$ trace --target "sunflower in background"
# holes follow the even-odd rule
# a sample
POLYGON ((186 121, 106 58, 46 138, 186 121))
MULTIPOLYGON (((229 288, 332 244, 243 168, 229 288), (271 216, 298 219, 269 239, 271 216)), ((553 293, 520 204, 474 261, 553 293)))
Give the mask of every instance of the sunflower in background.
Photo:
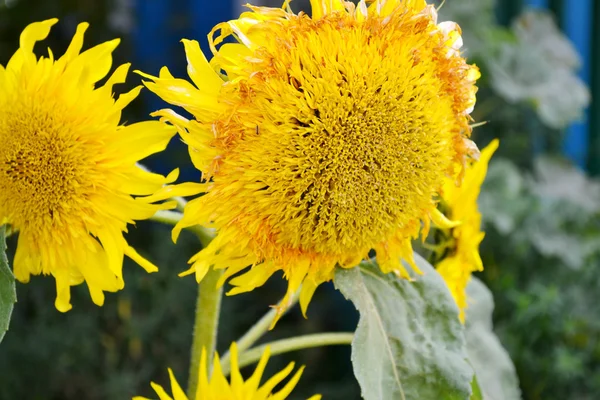
MULTIPOLYGON (((222 371, 218 353, 213 360, 212 372, 209 379, 206 351, 203 349, 200 362, 199 375, 198 379, 199 385, 195 396, 189 398, 178 383, 171 369, 169 369, 172 397, 159 385, 153 382, 150 384, 161 400, 285 400, 294 389, 301 377, 304 367, 300 368, 282 388, 274 393, 274 389, 294 370, 294 363, 292 362, 268 380, 261 387, 260 382, 270 355, 270 348, 267 346, 258 363, 252 376, 245 381, 241 375, 238 364, 238 353, 236 343, 232 343, 230 347, 231 359, 231 377, 229 383, 222 371)), ((307 400, 321 400, 321 395, 314 395, 307 400)), ((132 400, 149 400, 146 398, 137 396, 132 400)))
POLYGON ((142 87, 138 87, 114 100, 113 85, 125 82, 129 64, 120 65, 101 88, 95 84, 107 75, 112 66, 112 53, 120 40, 112 40, 80 53, 88 23, 80 24, 66 53, 57 60, 49 48, 48 57, 37 58, 33 52, 35 43, 46 38, 57 19, 29 24, 20 35, 20 47, 5 67, 0 66, 0 189, 0 224, 9 224, 11 229, 20 233, 14 262, 14 275, 20 282, 28 282, 31 275, 52 274, 56 281, 57 294, 55 307, 64 313, 70 309, 70 287, 86 282, 93 302, 102 306, 105 291, 114 292, 123 288, 122 265, 125 254, 149 272, 157 271, 156 267, 129 246, 123 236, 128 223, 151 217, 158 210, 171 204, 155 205, 135 199, 133 195, 150 195, 176 178, 176 172, 166 177, 148 172, 138 165, 138 161, 165 148, 176 130, 155 120, 125 126, 119 124, 122 110, 136 98, 142 87))
POLYGON ((483 271, 483 265, 479 252, 479 246, 485 235, 481 230, 481 215, 478 210, 477 200, 486 175, 489 162, 492 156, 498 147, 499 142, 496 138, 482 151, 480 159, 468 166, 461 186, 459 188, 453 179, 447 178, 441 196, 440 206, 443 210, 444 214, 454 221, 461 222, 457 226, 447 229, 439 230, 438 238, 443 238, 434 246, 440 254, 436 255, 439 260, 434 265, 446 283, 460 310, 459 318, 464 322, 467 303, 466 288, 473 272, 483 271))
POLYGON ((453 22, 438 23, 436 9, 422 0, 395 0, 352 3, 339 0, 311 1, 313 16, 292 13, 286 1, 282 9, 253 6, 238 19, 217 25, 209 36, 213 56, 209 63, 195 41, 183 40, 191 83, 173 77, 165 67, 157 77, 145 74, 147 87, 167 102, 184 108, 195 117, 190 120, 167 108, 155 114, 175 126, 188 146, 193 163, 203 174, 203 182, 170 187, 150 199, 205 193, 187 204, 183 218, 173 231, 174 240, 183 228, 199 224, 217 229, 217 238, 189 261, 199 282, 210 268, 226 269, 219 284, 238 273, 230 282, 234 287, 228 294, 250 291, 264 283, 275 271, 282 270, 290 285, 278 311, 282 313, 293 293, 302 285, 300 301, 304 313, 317 286, 333 277, 335 266, 353 267, 375 249, 381 270, 409 278, 400 261, 404 259, 419 273, 412 256, 411 240, 418 236, 422 224, 427 230, 431 221, 441 226, 453 225, 437 211, 434 198, 441 189, 447 176, 458 176, 476 148, 468 138, 479 70, 468 64, 459 52, 462 44, 459 27, 453 22), (223 43, 230 36, 238 43, 223 43))

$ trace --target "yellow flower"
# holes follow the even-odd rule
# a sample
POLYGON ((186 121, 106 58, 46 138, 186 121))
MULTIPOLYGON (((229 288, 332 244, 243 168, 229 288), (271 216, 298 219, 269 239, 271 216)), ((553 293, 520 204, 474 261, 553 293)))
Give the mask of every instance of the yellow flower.
POLYGON ((80 24, 66 53, 56 61, 50 49, 48 57, 37 58, 33 52, 35 43, 46 38, 57 19, 29 24, 20 35, 20 46, 5 68, 0 66, 0 193, 0 224, 10 224, 12 230, 20 232, 14 263, 15 277, 22 282, 29 282, 30 275, 51 274, 55 277, 57 290, 56 308, 64 313, 70 309, 70 287, 86 281, 94 304, 103 305, 105 291, 116 291, 123 288, 122 265, 124 253, 150 272, 157 268, 139 255, 122 237, 128 223, 150 217, 161 207, 134 199, 131 195, 149 195, 175 179, 174 174, 168 178, 147 172, 135 163, 139 160, 164 149, 176 131, 158 121, 143 122, 126 126, 119 125, 122 109, 138 95, 141 86, 113 100, 112 85, 124 82, 130 64, 120 65, 103 86, 95 88, 95 84, 107 75, 112 65, 112 52, 118 44, 118 39, 107 42, 80 53, 87 24, 80 24))
POLYGON ((481 216, 478 210, 477 201, 480 192, 480 188, 486 175, 489 161, 499 144, 498 140, 494 140, 482 151, 480 159, 467 168, 461 187, 457 187, 453 179, 447 179, 443 189, 442 196, 445 214, 453 220, 461 223, 450 230, 450 242, 441 245, 450 247, 450 254, 444 257, 436 266, 437 270, 445 280, 460 310, 460 318, 464 323, 464 311, 467 307, 466 288, 473 271, 483 271, 483 265, 479 253, 479 245, 485 236, 481 229, 481 216))
MULTIPOLYGON (((206 350, 202 351, 199 371, 198 388, 194 400, 282 400, 286 399, 298 383, 304 368, 302 366, 285 385, 281 390, 273 393, 274 388, 282 382, 294 370, 294 362, 290 363, 285 369, 277 373, 260 387, 260 382, 270 354, 270 348, 266 348, 253 374, 248 380, 244 381, 238 366, 238 355, 236 343, 232 343, 230 348, 231 358, 231 382, 227 381, 226 377, 222 372, 218 354, 213 361, 212 373, 209 380, 208 374, 206 350)), ((153 382, 150 384, 161 400, 188 400, 188 398, 176 380, 171 369, 169 371, 173 399, 160 385, 153 382)), ((321 400, 321 395, 314 395, 307 400, 321 400)), ((149 400, 143 397, 134 397, 133 400, 149 400)))
POLYGON ((163 195, 189 195, 202 191, 205 195, 188 203, 184 216, 173 232, 175 240, 182 228, 200 224, 218 229, 218 237, 190 261, 199 281, 211 267, 227 269, 220 283, 251 265, 251 269, 229 281, 234 287, 228 294, 247 292, 261 285, 277 270, 282 270, 290 283, 280 313, 302 282, 301 305, 304 313, 317 285, 332 279, 335 266, 353 267, 374 248, 382 270, 409 278, 399 259, 406 259, 418 273, 412 257, 411 238, 417 235, 422 222, 442 221, 433 199, 447 175, 462 167, 470 150, 470 115, 475 102, 477 68, 467 64, 458 51, 462 42, 458 26, 452 22, 437 23, 436 9, 422 0, 388 0, 354 4, 340 0, 312 1, 312 17, 281 9, 252 6, 236 20, 217 25, 209 36, 214 56, 209 64, 195 41, 183 40, 188 62, 188 74, 195 85, 174 77, 163 67, 158 78, 145 74, 147 87, 169 103, 186 108, 196 119, 189 120, 168 109, 155 113, 176 126, 187 144, 195 166, 203 172, 204 183, 190 183, 168 189, 163 195), (217 47, 230 35, 238 41, 217 47))

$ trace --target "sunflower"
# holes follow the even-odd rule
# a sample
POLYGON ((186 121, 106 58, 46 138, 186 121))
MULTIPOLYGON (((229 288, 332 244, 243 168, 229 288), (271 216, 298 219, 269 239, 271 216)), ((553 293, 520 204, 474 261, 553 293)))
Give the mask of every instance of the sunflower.
POLYGON ((147 87, 169 103, 185 108, 194 118, 188 119, 167 108, 155 114, 176 126, 188 147, 193 163, 203 174, 203 181, 170 188, 164 193, 186 195, 203 191, 204 195, 188 203, 183 218, 172 232, 175 240, 181 229, 198 224, 217 229, 218 234, 211 244, 191 259, 190 271, 200 280, 210 268, 225 268, 221 283, 251 265, 250 269, 230 280, 234 287, 228 294, 247 292, 263 284, 275 271, 282 270, 290 283, 279 313, 302 283, 300 302, 304 313, 317 286, 333 277, 335 266, 353 267, 374 248, 381 270, 409 278, 399 259, 404 259, 418 272, 410 244, 423 224, 448 222, 436 210, 434 198, 447 176, 462 168, 474 147, 468 139, 471 131, 469 115, 475 103, 477 68, 467 64, 460 54, 461 39, 459 26, 451 22, 437 23, 436 9, 422 0, 395 0, 352 3, 339 0, 312 1, 312 16, 290 12, 287 2, 282 9, 252 6, 236 20, 217 25, 208 36, 213 55, 209 63, 195 41, 183 40, 188 62, 188 73, 193 83, 173 77, 165 67, 157 77, 145 74, 147 87), (237 43, 223 43, 231 36, 237 43))
POLYGON ((467 306, 466 287, 470 279, 472 272, 483 270, 483 264, 479 252, 479 246, 485 235, 481 230, 481 215, 478 210, 477 201, 481 186, 485 178, 489 161, 499 144, 498 140, 494 140, 482 151, 480 159, 470 165, 467 169, 461 186, 457 187, 454 180, 447 179, 442 192, 442 204, 444 208, 444 213, 453 220, 461 223, 455 227, 446 230, 446 240, 438 244, 438 247, 444 249, 447 254, 435 265, 437 270, 445 281, 460 310, 459 318, 464 322, 464 312, 467 306))
POLYGON ((128 223, 150 217, 159 209, 170 205, 154 205, 136 200, 131 195, 150 195, 177 177, 175 172, 168 178, 148 172, 136 164, 138 160, 164 149, 176 130, 158 121, 141 122, 127 126, 119 125, 122 110, 140 93, 140 86, 114 100, 112 92, 114 84, 125 82, 129 64, 119 66, 104 85, 96 88, 96 83, 107 75, 112 65, 112 52, 120 42, 116 40, 103 43, 80 54, 87 23, 80 24, 66 53, 56 61, 50 49, 48 56, 37 59, 33 51, 35 43, 46 38, 57 18, 27 25, 20 37, 20 47, 5 67, 0 66, 0 189, 0 224, 10 224, 11 230, 20 232, 14 262, 14 274, 19 281, 27 283, 31 275, 50 274, 55 277, 57 292, 55 307, 64 313, 70 309, 70 287, 86 281, 93 302, 102 306, 105 291, 113 292, 123 288, 122 265, 125 254, 149 272, 157 271, 156 267, 129 246, 123 236, 128 223))
MULTIPOLYGON (((294 368, 294 362, 288 364, 286 368, 276 374, 260 387, 260 382, 270 355, 270 348, 267 346, 253 374, 248 380, 244 381, 238 366, 238 355, 237 346, 235 342, 230 346, 231 360, 231 382, 228 382, 222 370, 218 354, 216 354, 213 363, 212 373, 209 380, 207 364, 207 356, 204 348, 202 352, 199 371, 198 388, 195 396, 192 400, 285 400, 296 386, 305 367, 300 368, 284 386, 282 389, 273 394, 273 389, 289 376, 294 368)), ((161 386, 152 381, 151 385, 161 400, 188 400, 188 398, 176 380, 171 369, 169 369, 170 380, 173 397, 169 396, 161 386)), ((314 395, 308 400, 321 400, 321 395, 314 395)), ((132 400, 149 400, 138 396, 132 400)))

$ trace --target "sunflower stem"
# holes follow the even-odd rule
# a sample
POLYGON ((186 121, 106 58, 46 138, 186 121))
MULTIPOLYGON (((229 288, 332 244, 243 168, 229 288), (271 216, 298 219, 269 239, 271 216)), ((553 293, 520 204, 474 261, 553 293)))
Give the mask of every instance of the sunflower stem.
POLYGON ((206 349, 208 372, 210 377, 213 356, 215 352, 221 303, 222 297, 222 286, 217 289, 217 283, 224 270, 215 270, 211 268, 198 286, 198 294, 193 332, 193 338, 189 371, 188 390, 188 398, 195 399, 198 386, 199 371, 202 349, 206 349))
POLYGON ((187 204, 187 200, 186 200, 182 197, 173 197, 173 200, 177 203, 176 210, 182 212, 183 214, 186 204, 187 204))
MULTIPOLYGON (((175 225, 183 218, 183 214, 177 211, 161 210, 153 215, 150 219, 151 220, 168 225, 175 225)), ((195 233, 204 247, 208 245, 215 236, 214 230, 210 228, 206 228, 199 225, 194 225, 185 229, 189 231, 195 233)), ((186 200, 180 199, 184 202, 186 200)), ((175 198, 176 200, 179 198, 175 198)))
MULTIPOLYGON (((276 308, 273 308, 268 312, 259 320, 240 338, 236 342, 238 350, 240 354, 248 349, 268 331, 272 322, 276 317, 277 312, 276 308)), ((299 300, 300 290, 297 290, 291 297, 290 302, 283 315, 289 311, 299 300)), ((229 368, 230 360, 231 355, 228 350, 221 359, 221 366, 229 368)))
MULTIPOLYGON (((294 337, 275 341, 258 346, 244 352, 240 352, 238 363, 240 369, 257 362, 261 357, 264 352, 266 347, 269 346, 271 355, 276 355, 298 350, 316 347, 335 345, 350 345, 354 337, 354 333, 349 332, 347 333, 326 333, 312 334, 294 337)), ((225 364, 221 362, 222 369, 225 376, 229 375, 230 371, 230 363, 225 364)))
POLYGON ((183 215, 181 212, 175 211, 164 210, 160 210, 155 213, 150 219, 151 220, 165 224, 174 226, 182 219, 183 215))
MULTIPOLYGON (((188 385, 188 395, 189 399, 195 399, 198 386, 199 372, 202 350, 206 348, 207 356, 207 365, 210 373, 213 357, 215 352, 221 303, 223 291, 222 287, 217 287, 217 282, 225 270, 215 270, 211 268, 198 286, 198 292, 194 322, 188 385)), ((174 226, 183 218, 183 214, 177 211, 160 210, 150 220, 174 226)), ((202 244, 205 248, 215 236, 214 230, 205 228, 199 225, 195 225, 186 229, 196 234, 202 244)), ((175 198, 179 210, 183 209, 186 201, 182 198, 175 198)))

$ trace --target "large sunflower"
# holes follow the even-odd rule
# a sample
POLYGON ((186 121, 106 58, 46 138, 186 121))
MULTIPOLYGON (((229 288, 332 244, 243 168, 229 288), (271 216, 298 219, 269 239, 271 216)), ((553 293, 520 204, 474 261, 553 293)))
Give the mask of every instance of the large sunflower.
POLYGON ((142 257, 124 240, 123 233, 128 223, 150 217, 161 207, 134 199, 131 195, 149 195, 173 180, 146 171, 136 164, 138 160, 164 149, 176 130, 158 121, 143 122, 127 126, 119 125, 122 110, 139 94, 140 86, 114 100, 112 91, 113 85, 125 81, 129 65, 120 65, 103 86, 96 88, 95 84, 109 73, 112 62, 111 54, 118 44, 118 39, 107 42, 80 53, 87 24, 80 24, 72 41, 65 54, 56 60, 50 50, 48 56, 37 59, 33 51, 35 43, 46 38, 57 19, 29 24, 20 36, 20 47, 5 67, 0 66, 0 203, 0 224, 10 224, 12 230, 20 232, 14 263, 15 277, 22 282, 29 282, 30 275, 51 274, 55 277, 57 290, 56 308, 62 312, 70 310, 70 287, 86 281, 94 304, 103 305, 105 291, 117 291, 123 287, 122 268, 123 258, 126 254, 150 273, 157 268, 142 257))
POLYGON ((422 0, 395 0, 352 3, 339 0, 312 1, 312 17, 282 9, 252 6, 236 20, 217 25, 209 36, 213 57, 209 64, 195 41, 184 40, 190 78, 195 85, 173 77, 165 67, 157 78, 146 74, 146 86, 169 103, 185 108, 195 117, 189 120, 168 109, 156 113, 176 126, 187 144, 195 166, 203 172, 204 183, 169 188, 168 193, 185 195, 200 191, 206 194, 190 202, 174 233, 175 239, 182 228, 198 224, 218 228, 217 238, 190 261, 199 280, 210 267, 227 269, 221 282, 251 265, 251 269, 231 280, 233 294, 248 291, 262 285, 276 270, 283 270, 289 284, 286 299, 302 284, 301 303, 304 312, 317 285, 332 278, 335 266, 353 267, 374 248, 381 270, 408 277, 399 259, 404 258, 419 272, 412 259, 411 238, 416 236, 422 223, 442 221, 433 199, 447 177, 462 168, 471 149, 469 115, 475 103, 477 68, 466 63, 459 50, 462 43, 458 26, 451 22, 437 23, 436 9, 422 0), (231 36, 237 43, 221 43, 231 36))

